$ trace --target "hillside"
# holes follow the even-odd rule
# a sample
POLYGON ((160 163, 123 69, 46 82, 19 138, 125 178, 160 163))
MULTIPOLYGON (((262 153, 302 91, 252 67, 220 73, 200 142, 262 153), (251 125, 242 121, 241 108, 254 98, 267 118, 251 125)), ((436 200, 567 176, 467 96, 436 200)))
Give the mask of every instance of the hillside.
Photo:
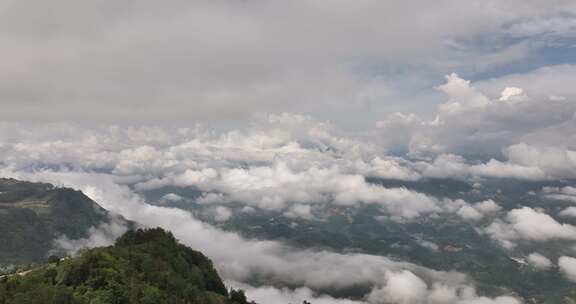
POLYGON ((10 179, 0 179, 0 265, 18 264, 36 262, 45 260, 53 246, 53 240, 59 236, 64 235, 71 239, 76 239, 86 237, 89 229, 109 220, 108 212, 81 192, 72 189, 55 187, 51 184, 27 182, 10 179))
POLYGON ((54 261, 23 275, 6 276, 0 279, 0 304, 53 303, 63 304, 104 303, 171 303, 248 304, 241 291, 228 292, 209 259, 202 254, 178 243, 170 232, 157 228, 144 230, 130 231, 118 239, 113 246, 92 249, 84 251, 77 257, 54 261))

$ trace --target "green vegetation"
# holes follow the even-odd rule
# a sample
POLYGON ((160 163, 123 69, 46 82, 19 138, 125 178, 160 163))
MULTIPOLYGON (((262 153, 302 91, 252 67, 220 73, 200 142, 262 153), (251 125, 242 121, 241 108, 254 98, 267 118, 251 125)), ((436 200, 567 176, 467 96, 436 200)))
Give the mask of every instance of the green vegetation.
POLYGON ((102 208, 81 192, 65 188, 58 188, 48 184, 27 182, 10 179, 0 179, 0 267, 12 264, 21 264, 37 262, 45 260, 53 246, 53 240, 59 236, 64 235, 71 239, 85 238, 90 227, 96 226, 108 220, 108 212, 102 208))
POLYGON ((159 228, 143 230, 130 231, 117 240, 114 246, 93 249, 82 252, 78 257, 59 260, 51 258, 52 263, 43 266, 24 274, 16 274, 0 278, 0 304, 26 304, 30 303, 55 304, 99 304, 110 303, 119 304, 130 303, 155 304, 168 303, 249 304, 242 290, 233 290, 229 293, 214 268, 211 261, 201 253, 178 243, 172 234, 159 228))

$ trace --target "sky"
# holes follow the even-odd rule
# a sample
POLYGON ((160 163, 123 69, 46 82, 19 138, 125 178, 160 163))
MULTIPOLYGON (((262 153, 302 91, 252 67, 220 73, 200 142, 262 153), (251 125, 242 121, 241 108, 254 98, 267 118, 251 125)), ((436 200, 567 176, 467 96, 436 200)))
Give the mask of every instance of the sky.
MULTIPOLYGON (((313 298, 313 303, 484 304, 517 304, 522 302, 510 294, 489 298, 477 294, 473 282, 462 273, 444 272, 381 256, 293 248, 277 241, 248 239, 205 222, 184 210, 168 207, 166 201, 184 199, 174 194, 149 203, 141 193, 166 186, 192 187, 203 193, 197 203, 212 206, 215 221, 226 221, 241 207, 242 212, 269 211, 291 218, 314 220, 319 205, 327 204, 345 208, 373 204, 392 221, 406 223, 428 217, 458 216, 511 253, 520 243, 566 242, 565 249, 576 248, 576 226, 569 223, 576 215, 576 207, 571 206, 551 212, 524 206, 505 211, 496 200, 468 201, 435 197, 403 188, 388 188, 368 182, 369 178, 417 181, 433 178, 449 178, 464 181, 481 189, 483 181, 502 178, 536 182, 563 181, 570 185, 542 188, 537 194, 571 204, 576 202, 576 63, 576 2, 569 0, 389 0, 318 0, 104 1, 100 0, 0 1, 0 176, 55 183, 81 190, 109 210, 147 226, 170 228, 179 240, 211 257, 227 282, 247 289, 249 296, 264 303, 289 303, 313 298), (348 287, 367 284, 370 291, 360 299, 335 298, 322 292, 323 288, 348 287), (271 278, 276 286, 251 286, 246 283, 251 274, 271 278), (335 263, 355 274, 345 278, 332 267, 335 263)), ((73 252, 80 246, 106 245, 127 228, 116 222, 93 228, 91 237, 80 240, 58 239, 55 243, 73 252)), ((556 269, 569 280, 576 282, 576 250, 556 260, 533 251, 525 260, 540 270, 556 269)))
MULTIPOLYGON (((84 1, 60 0, 44 3, 3 0, 0 4, 0 48, 0 96, 3 120, 28 121, 58 121, 134 123, 187 123, 200 120, 217 127, 240 126, 255 113, 295 112, 314 116, 354 130, 370 128, 383 116, 398 111, 429 115, 443 98, 434 88, 443 83, 445 74, 456 73, 467 80, 492 83, 499 91, 508 85, 506 76, 517 76, 513 84, 519 87, 543 68, 550 68, 553 75, 569 83, 571 75, 562 75, 557 69, 574 63, 572 52, 576 23, 576 4, 569 0, 497 0, 383 1, 369 0, 351 1, 339 0, 267 1, 263 0, 171 1, 161 4, 156 1, 84 1)), ((545 87, 537 90, 551 89, 547 94, 573 94, 573 88, 558 89, 545 87)))

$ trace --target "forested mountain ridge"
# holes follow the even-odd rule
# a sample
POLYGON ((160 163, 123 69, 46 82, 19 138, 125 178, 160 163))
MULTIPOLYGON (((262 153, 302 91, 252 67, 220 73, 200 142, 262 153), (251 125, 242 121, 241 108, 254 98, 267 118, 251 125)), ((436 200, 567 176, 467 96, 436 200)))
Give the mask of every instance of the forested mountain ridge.
POLYGON ((60 236, 65 236, 72 240, 87 237, 90 228, 106 222, 110 219, 108 212, 81 192, 72 189, 56 187, 50 184, 29 182, 1 178, 0 183, 0 265, 20 264, 44 261, 54 247, 53 240, 60 236))
POLYGON ((23 275, 14 274, 0 278, 0 304, 21 304, 34 303, 53 304, 142 303, 158 304, 165 303, 230 304, 248 304, 242 291, 228 291, 213 266, 212 262, 201 253, 178 243, 172 234, 159 228, 126 232, 113 246, 96 248, 83 251, 77 258, 55 259, 50 263, 33 270, 23 275))

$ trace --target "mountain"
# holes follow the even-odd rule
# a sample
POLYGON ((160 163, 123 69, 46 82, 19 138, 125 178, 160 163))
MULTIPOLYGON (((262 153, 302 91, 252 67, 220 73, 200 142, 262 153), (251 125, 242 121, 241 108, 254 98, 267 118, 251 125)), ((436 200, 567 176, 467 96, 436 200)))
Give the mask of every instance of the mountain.
POLYGON ((45 260, 53 246, 53 240, 60 236, 65 236, 72 240, 87 237, 90 228, 109 221, 111 215, 104 209, 81 192, 72 189, 56 187, 50 184, 29 182, 12 179, 0 179, 0 265, 31 263, 45 260))
POLYGON ((213 266, 212 262, 201 253, 178 243, 172 234, 159 228, 126 232, 113 246, 96 248, 84 251, 77 257, 58 260, 25 273, 9 275, 0 278, 0 304, 26 304, 30 303, 59 304, 140 303, 145 304, 177 303, 214 304, 248 304, 243 292, 234 290, 229 293, 213 266))

